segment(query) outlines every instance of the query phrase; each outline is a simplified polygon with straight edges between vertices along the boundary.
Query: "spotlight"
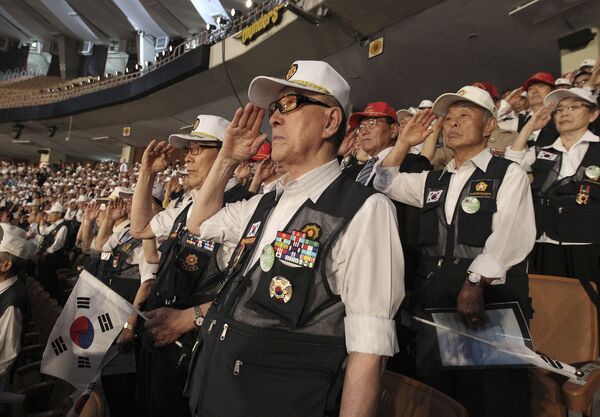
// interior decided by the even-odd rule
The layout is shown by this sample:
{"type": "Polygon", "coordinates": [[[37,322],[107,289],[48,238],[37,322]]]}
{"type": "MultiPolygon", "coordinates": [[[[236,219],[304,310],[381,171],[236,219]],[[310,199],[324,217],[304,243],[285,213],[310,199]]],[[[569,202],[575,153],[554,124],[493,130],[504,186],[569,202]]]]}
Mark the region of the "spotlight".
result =
{"type": "Polygon", "coordinates": [[[241,16],[241,12],[238,10],[234,8],[232,8],[230,12],[230,16],[233,18],[241,16]]]}
{"type": "Polygon", "coordinates": [[[20,124],[16,123],[18,124],[13,125],[12,133],[11,134],[12,138],[16,139],[20,139],[19,138],[22,132],[24,126],[20,124]]]}
{"type": "Polygon", "coordinates": [[[217,25],[221,26],[225,25],[228,21],[228,19],[226,17],[222,16],[217,16],[217,18],[215,20],[217,24],[217,25]]]}
{"type": "Polygon", "coordinates": [[[245,4],[246,8],[250,8],[254,5],[253,4],[252,0],[246,0],[245,4]]]}
{"type": "Polygon", "coordinates": [[[165,52],[163,49],[162,54],[163,57],[166,56],[166,50],[165,52]]]}
{"type": "Polygon", "coordinates": [[[50,138],[54,136],[57,130],[57,127],[55,126],[47,126],[47,134],[50,138]]]}
{"type": "Polygon", "coordinates": [[[206,31],[210,32],[216,29],[216,26],[209,23],[207,23],[206,26],[206,31]]]}
{"type": "Polygon", "coordinates": [[[129,73],[129,71],[130,71],[128,67],[125,68],[125,73],[129,73]]]}
{"type": "Polygon", "coordinates": [[[171,44],[169,47],[169,52],[172,52],[173,51],[173,47],[171,44]]]}

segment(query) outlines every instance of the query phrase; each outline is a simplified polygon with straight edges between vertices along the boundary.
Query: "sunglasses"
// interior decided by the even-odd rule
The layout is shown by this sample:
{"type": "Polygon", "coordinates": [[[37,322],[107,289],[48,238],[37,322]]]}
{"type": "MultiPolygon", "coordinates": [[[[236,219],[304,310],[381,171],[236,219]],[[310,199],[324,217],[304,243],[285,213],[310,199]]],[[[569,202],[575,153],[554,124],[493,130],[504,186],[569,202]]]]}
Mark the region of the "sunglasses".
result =
{"type": "Polygon", "coordinates": [[[221,145],[216,142],[214,144],[208,143],[201,145],[197,145],[197,144],[189,146],[184,146],[182,149],[185,155],[189,154],[194,156],[199,154],[201,149],[206,148],[219,148],[220,146],[221,145]]]}
{"type": "Polygon", "coordinates": [[[298,94],[290,94],[282,97],[277,100],[270,103],[268,109],[270,118],[278,109],[281,114],[285,114],[293,111],[299,108],[303,104],[309,104],[322,106],[328,108],[332,106],[306,96],[298,94]]]}

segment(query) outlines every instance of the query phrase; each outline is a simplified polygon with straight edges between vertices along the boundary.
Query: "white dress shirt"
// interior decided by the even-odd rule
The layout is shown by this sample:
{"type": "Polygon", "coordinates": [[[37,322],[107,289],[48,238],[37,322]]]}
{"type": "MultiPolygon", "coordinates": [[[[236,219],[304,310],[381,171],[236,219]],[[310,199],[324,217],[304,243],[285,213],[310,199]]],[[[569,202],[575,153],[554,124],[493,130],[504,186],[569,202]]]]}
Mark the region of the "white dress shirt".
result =
{"type": "MultiPolygon", "coordinates": [[[[397,231],[396,211],[390,200],[380,193],[368,198],[345,229],[341,232],[324,264],[330,287],[335,294],[339,294],[346,308],[345,327],[346,346],[349,352],[359,352],[390,356],[399,351],[393,318],[404,296],[404,262],[401,245],[397,231]]],[[[253,266],[259,259],[262,247],[273,242],[277,232],[283,230],[295,213],[308,198],[316,202],[323,192],[342,172],[336,159],[307,173],[298,179],[290,181],[284,186],[277,182],[278,202],[269,215],[260,239],[257,243],[248,266],[253,266]]],[[[262,196],[258,195],[249,200],[229,204],[203,223],[200,230],[202,238],[217,241],[230,248],[237,245],[262,196]]]]}
{"type": "MultiPolygon", "coordinates": [[[[8,372],[18,355],[21,345],[22,313],[18,308],[10,305],[0,317],[0,393],[4,381],[8,376],[8,372]]],[[[13,276],[0,284],[0,294],[3,293],[17,281],[17,277],[13,276]]]]}
{"type": "Polygon", "coordinates": [[[66,241],[67,235],[67,227],[62,227],[64,223],[62,218],[47,226],[40,226],[39,231],[41,235],[41,239],[40,242],[57,227],[61,227],[55,236],[51,246],[46,249],[46,253],[47,252],[51,254],[56,252],[64,247],[66,241]]]}
{"type": "MultiPolygon", "coordinates": [[[[131,265],[138,265],[140,274],[140,282],[143,283],[150,279],[155,279],[155,275],[158,269],[159,264],[149,264],[146,260],[142,246],[141,245],[132,250],[125,262],[131,265]]],[[[113,233],[109,238],[102,248],[103,252],[109,252],[111,251],[120,244],[125,242],[125,241],[129,231],[130,221],[127,220],[113,227],[113,233]]]]}
{"type": "MultiPolygon", "coordinates": [[[[372,168],[372,170],[367,182],[364,184],[369,184],[373,178],[375,176],[377,167],[379,167],[387,155],[391,152],[392,148],[393,147],[388,147],[379,152],[376,156],[378,159],[374,164],[372,168]]],[[[368,160],[373,158],[370,155],[369,158],[365,163],[365,165],[368,161],[368,160]]],[[[360,170],[357,176],[360,175],[360,170]]]]}
{"type": "MultiPolygon", "coordinates": [[[[497,209],[492,218],[492,232],[487,239],[482,253],[473,260],[468,270],[475,272],[486,278],[497,278],[492,284],[504,284],[507,270],[525,259],[533,247],[536,231],[534,212],[529,180],[525,172],[516,164],[510,164],[497,194],[497,209]]],[[[418,173],[398,173],[398,167],[379,167],[373,186],[394,200],[417,207],[423,207],[424,191],[428,172],[418,173]]],[[[477,168],[485,172],[493,155],[486,149],[456,169],[454,158],[448,163],[442,174],[451,176],[444,207],[447,224],[451,222],[462,191],[466,183],[477,168]]]]}
{"type": "MultiPolygon", "coordinates": [[[[561,152],[562,156],[560,170],[557,179],[558,180],[575,175],[588,149],[590,142],[600,142],[599,136],[593,134],[591,131],[587,130],[578,141],[567,150],[563,144],[560,136],[550,145],[542,147],[540,149],[551,149],[561,152]]],[[[505,152],[505,158],[509,159],[520,164],[523,168],[529,172],[531,171],[531,166],[535,161],[537,157],[535,147],[530,148],[527,150],[513,151],[509,145],[505,152]]],[[[586,245],[592,243],[578,242],[559,242],[550,238],[544,232],[536,242],[543,243],[569,245],[586,245]]]]}

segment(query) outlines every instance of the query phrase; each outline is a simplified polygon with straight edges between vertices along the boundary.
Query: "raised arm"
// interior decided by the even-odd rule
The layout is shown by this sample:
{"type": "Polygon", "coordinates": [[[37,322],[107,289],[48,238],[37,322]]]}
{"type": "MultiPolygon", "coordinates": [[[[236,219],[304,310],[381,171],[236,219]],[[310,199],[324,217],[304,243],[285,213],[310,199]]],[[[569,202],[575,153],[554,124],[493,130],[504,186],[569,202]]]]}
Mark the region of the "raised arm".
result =
{"type": "Polygon", "coordinates": [[[396,142],[392,150],[384,160],[381,165],[383,167],[393,167],[401,165],[412,146],[416,146],[423,142],[431,134],[432,130],[430,126],[436,117],[431,110],[427,109],[420,112],[410,119],[402,131],[400,137],[396,142]]]}
{"type": "Polygon", "coordinates": [[[547,125],[551,118],[555,105],[551,104],[544,107],[535,113],[525,125],[513,143],[510,147],[513,151],[519,152],[525,150],[528,139],[534,131],[541,129],[547,125]]]}
{"type": "Polygon", "coordinates": [[[149,223],[153,217],[152,204],[152,189],[157,173],[166,169],[169,163],[169,157],[175,149],[163,141],[159,142],[152,140],[144,152],[141,163],[140,172],[133,196],[131,215],[131,235],[135,238],[142,239],[155,238],[149,223]]]}
{"type": "Polygon", "coordinates": [[[199,234],[202,223],[220,210],[223,204],[223,198],[225,187],[237,165],[255,155],[259,147],[268,135],[259,133],[265,111],[250,103],[243,108],[237,110],[225,133],[223,145],[209,173],[200,190],[195,192],[193,205],[191,214],[187,222],[187,228],[191,233],[199,234]]]}
{"type": "Polygon", "coordinates": [[[127,209],[125,201],[119,198],[110,201],[107,206],[106,214],[96,237],[94,250],[102,251],[105,244],[113,233],[112,229],[113,229],[116,220],[126,215],[126,211],[127,209]]]}

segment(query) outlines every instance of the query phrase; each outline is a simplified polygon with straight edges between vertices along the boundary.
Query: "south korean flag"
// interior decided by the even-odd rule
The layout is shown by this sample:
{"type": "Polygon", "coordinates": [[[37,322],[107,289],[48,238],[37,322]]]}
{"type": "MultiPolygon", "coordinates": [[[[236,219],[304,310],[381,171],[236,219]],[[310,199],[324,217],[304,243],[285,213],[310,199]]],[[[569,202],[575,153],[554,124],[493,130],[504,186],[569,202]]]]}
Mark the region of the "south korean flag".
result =
{"type": "Polygon", "coordinates": [[[444,191],[445,190],[441,189],[439,190],[429,190],[428,195],[427,193],[426,204],[427,204],[439,201],[444,191]]]}
{"type": "Polygon", "coordinates": [[[83,271],[80,276],[51,333],[43,355],[41,369],[42,373],[55,376],[68,382],[80,389],[87,387],[95,378],[100,368],[104,356],[133,310],[133,306],[87,271],[83,271]]]}

